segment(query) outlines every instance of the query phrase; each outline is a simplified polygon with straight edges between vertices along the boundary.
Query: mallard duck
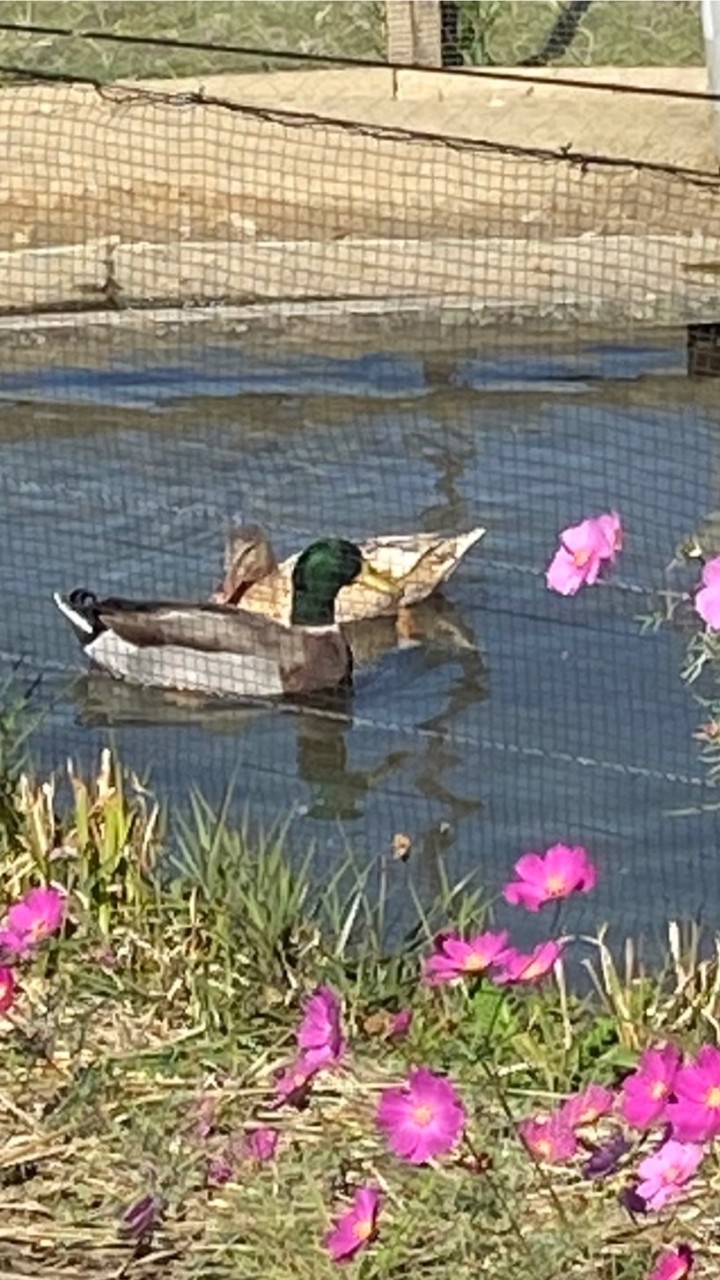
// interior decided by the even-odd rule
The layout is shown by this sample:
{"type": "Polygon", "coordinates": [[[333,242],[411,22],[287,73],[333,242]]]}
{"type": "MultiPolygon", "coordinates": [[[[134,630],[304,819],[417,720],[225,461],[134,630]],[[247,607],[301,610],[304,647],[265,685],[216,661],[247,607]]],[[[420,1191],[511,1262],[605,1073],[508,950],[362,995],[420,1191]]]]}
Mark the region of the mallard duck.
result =
{"type": "Polygon", "coordinates": [[[311,694],[348,685],[352,674],[351,650],[335,619],[335,600],[340,588],[362,578],[375,591],[393,591],[389,578],[368,564],[355,544],[341,539],[328,539],[311,544],[296,560],[292,572],[289,626],[228,605],[171,602],[140,602],[113,598],[99,599],[94,593],[79,589],[64,597],[56,593],[53,599],[72,626],[84,650],[95,666],[135,684],[241,698],[311,694]]]}
{"type": "MultiPolygon", "coordinates": [[[[395,583],[395,590],[382,592],[360,577],[339,591],[336,606],[336,620],[342,624],[369,618],[397,614],[400,609],[422,601],[451,576],[468,550],[484,536],[485,528],[478,527],[462,534],[448,537],[434,533],[418,533],[406,535],[381,535],[362,543],[361,550],[364,560],[395,583]]],[[[231,529],[226,545],[224,579],[212,597],[215,602],[235,605],[284,623],[288,623],[292,606],[292,578],[298,555],[291,556],[279,565],[265,533],[255,524],[231,529]]]]}

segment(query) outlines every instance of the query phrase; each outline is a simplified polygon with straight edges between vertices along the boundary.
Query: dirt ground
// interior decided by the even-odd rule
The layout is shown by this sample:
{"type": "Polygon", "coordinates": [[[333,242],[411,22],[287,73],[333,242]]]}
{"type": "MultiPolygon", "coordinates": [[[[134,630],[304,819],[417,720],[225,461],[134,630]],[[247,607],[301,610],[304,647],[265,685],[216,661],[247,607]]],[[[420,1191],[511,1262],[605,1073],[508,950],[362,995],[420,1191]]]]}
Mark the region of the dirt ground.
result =
{"type": "MultiPolygon", "coordinates": [[[[190,104],[185,94],[200,87],[196,81],[149,82],[99,94],[90,86],[23,86],[0,90],[0,250],[76,244],[111,235],[127,241],[341,240],[347,237],[553,237],[591,234],[700,232],[720,235],[720,188],[631,167],[584,166],[513,155],[469,143],[480,138],[497,147],[570,147],[575,151],[718,172],[711,108],[702,102],[563,88],[549,72],[543,85],[445,75],[376,71],[313,71],[207,78],[204,93],[248,108],[190,104]],[[394,128],[419,130],[460,140],[453,142],[398,139],[381,133],[394,128]],[[311,113],[331,123],[258,118],[258,111],[311,113]],[[333,121],[360,122],[354,130],[333,121]]],[[[575,73],[586,79],[704,90],[703,69],[605,69],[575,73]]]]}

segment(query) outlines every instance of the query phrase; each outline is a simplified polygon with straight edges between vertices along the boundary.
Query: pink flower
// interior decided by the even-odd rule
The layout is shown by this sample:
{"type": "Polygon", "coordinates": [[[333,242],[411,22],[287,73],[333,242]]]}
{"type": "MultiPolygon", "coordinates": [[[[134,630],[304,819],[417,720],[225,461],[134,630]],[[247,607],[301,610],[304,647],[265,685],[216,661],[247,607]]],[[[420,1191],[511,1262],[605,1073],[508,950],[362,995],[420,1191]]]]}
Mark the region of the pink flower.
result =
{"type": "Polygon", "coordinates": [[[17,985],[15,975],[13,969],[5,966],[0,966],[0,1014],[4,1014],[10,1010],[15,1002],[17,994],[17,985]]]}
{"type": "Polygon", "coordinates": [[[609,1089],[596,1084],[590,1084],[587,1088],[566,1100],[557,1113],[564,1123],[573,1130],[595,1122],[613,1109],[615,1102],[615,1094],[609,1089]]]}
{"type": "Polygon", "coordinates": [[[690,1246],[681,1243],[677,1248],[663,1253],[659,1258],[648,1280],[684,1280],[689,1275],[694,1263],[694,1256],[690,1246]]]}
{"type": "Polygon", "coordinates": [[[421,1067],[410,1071],[408,1079],[401,1087],[387,1089],[382,1093],[376,1117],[378,1126],[383,1130],[394,1153],[411,1164],[421,1164],[450,1150],[462,1132],[465,1124],[465,1109],[452,1083],[447,1079],[421,1067]]]}
{"type": "Polygon", "coordinates": [[[572,1158],[577,1153],[578,1145],[572,1128],[564,1120],[560,1111],[550,1116],[529,1118],[519,1124],[518,1131],[522,1140],[526,1146],[538,1160],[548,1163],[562,1163],[572,1158]]]}
{"type": "Polygon", "coordinates": [[[31,890],[8,910],[3,926],[0,930],[0,950],[15,957],[22,957],[61,928],[66,913],[66,896],[63,890],[50,886],[31,890]]]}
{"type": "Polygon", "coordinates": [[[208,1161],[206,1173],[207,1184],[211,1187],[216,1188],[224,1185],[233,1178],[234,1170],[234,1161],[230,1153],[226,1150],[215,1155],[208,1161]]]}
{"type": "Polygon", "coordinates": [[[698,1052],[695,1064],[690,1063],[679,1068],[673,1083],[674,1100],[667,1103],[666,1118],[672,1125],[673,1136],[681,1142],[702,1142],[713,1139],[720,1131],[720,1051],[713,1046],[705,1045],[698,1052]]]}
{"type": "Polygon", "coordinates": [[[623,536],[620,518],[614,511],[597,517],[591,517],[574,526],[567,527],[560,533],[560,545],[548,568],[546,578],[548,587],[564,595],[574,595],[584,584],[591,585],[596,582],[603,562],[614,560],[616,554],[622,547],[623,536]]]}
{"type": "Polygon", "coordinates": [[[326,1066],[338,1062],[345,1052],[346,1042],[342,1035],[341,1018],[341,1003],[339,998],[329,987],[319,987],[308,1000],[305,1007],[305,1014],[298,1032],[297,1039],[305,1063],[310,1066],[326,1066]]]}
{"type": "Polygon", "coordinates": [[[300,1107],[305,1103],[309,1094],[313,1078],[320,1069],[318,1065],[309,1062],[304,1055],[299,1055],[296,1059],[280,1072],[275,1081],[275,1091],[278,1101],[276,1105],[280,1105],[284,1102],[300,1107]]]}
{"type": "Polygon", "coordinates": [[[464,977],[476,977],[490,967],[499,957],[506,945],[508,938],[507,930],[498,933],[488,932],[476,935],[466,941],[457,935],[443,935],[437,939],[435,953],[424,960],[423,967],[423,982],[428,985],[439,985],[464,977]]]}
{"type": "Polygon", "coordinates": [[[715,630],[720,629],[720,557],[716,557],[708,562],[703,568],[702,577],[703,587],[696,593],[694,604],[699,615],[708,626],[715,630]]]}
{"type": "Polygon", "coordinates": [[[334,1262],[343,1263],[352,1259],[358,1252],[366,1247],[377,1236],[377,1222],[381,1199],[379,1191],[375,1188],[370,1186],[360,1188],[356,1191],[351,1208],[341,1215],[325,1238],[325,1246],[334,1262]]]}
{"type": "Polygon", "coordinates": [[[408,1035],[412,1025],[413,1017],[413,1011],[410,1009],[402,1009],[391,1016],[387,1039],[396,1040],[402,1039],[408,1035]]]}
{"type": "Polygon", "coordinates": [[[669,1043],[660,1049],[649,1049],[642,1054],[636,1071],[624,1080],[621,1093],[621,1112],[627,1123],[638,1129],[644,1129],[662,1121],[665,1115],[667,1101],[672,1090],[681,1059],[679,1051],[669,1043]]]}
{"type": "Polygon", "coordinates": [[[597,882],[597,871],[584,848],[555,844],[542,855],[532,852],[524,855],[515,863],[515,870],[519,879],[506,885],[502,894],[510,905],[520,905],[535,913],[547,902],[566,898],[575,892],[590,892],[597,882]]]}
{"type": "Polygon", "coordinates": [[[679,1197],[685,1184],[694,1176],[704,1156],[704,1150],[701,1145],[679,1142],[670,1138],[658,1151],[642,1160],[638,1167],[639,1182],[636,1189],[637,1193],[645,1202],[649,1209],[659,1211],[668,1203],[679,1197]]]}
{"type": "Polygon", "coordinates": [[[259,1127],[250,1131],[246,1134],[243,1146],[243,1151],[246,1156],[259,1162],[266,1162],[272,1159],[275,1154],[279,1139],[278,1131],[270,1127],[259,1127]]]}
{"type": "Polygon", "coordinates": [[[494,976],[494,981],[499,984],[518,983],[532,983],[540,980],[548,974],[562,955],[563,943],[550,940],[539,944],[529,953],[522,953],[511,947],[502,952],[497,961],[498,970],[494,976]]]}

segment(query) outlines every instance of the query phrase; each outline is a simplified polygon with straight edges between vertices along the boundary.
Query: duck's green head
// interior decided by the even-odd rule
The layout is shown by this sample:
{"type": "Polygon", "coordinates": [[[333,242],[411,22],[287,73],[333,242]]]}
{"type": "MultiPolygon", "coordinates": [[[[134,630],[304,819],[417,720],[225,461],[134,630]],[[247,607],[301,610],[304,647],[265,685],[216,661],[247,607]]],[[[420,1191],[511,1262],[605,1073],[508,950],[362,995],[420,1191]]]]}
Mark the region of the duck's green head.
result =
{"type": "Polygon", "coordinates": [[[374,569],[364,559],[358,546],[344,539],[325,539],[313,543],[300,554],[293,571],[293,590],[292,621],[293,625],[316,626],[332,625],[335,619],[334,610],[336,597],[341,588],[359,579],[375,589],[391,595],[397,588],[392,578],[374,569]]]}

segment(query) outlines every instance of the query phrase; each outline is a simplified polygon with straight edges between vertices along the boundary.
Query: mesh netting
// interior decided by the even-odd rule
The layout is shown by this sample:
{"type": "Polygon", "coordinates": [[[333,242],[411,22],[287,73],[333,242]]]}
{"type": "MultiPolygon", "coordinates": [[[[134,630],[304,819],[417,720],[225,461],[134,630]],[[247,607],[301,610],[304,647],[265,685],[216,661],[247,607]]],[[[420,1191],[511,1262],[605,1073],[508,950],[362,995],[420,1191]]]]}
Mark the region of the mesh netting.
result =
{"type": "MultiPolygon", "coordinates": [[[[434,893],[440,876],[476,872],[493,893],[520,852],[562,840],[596,850],[606,874],[583,923],[611,916],[622,932],[653,934],[669,916],[717,918],[720,878],[715,850],[718,792],[693,736],[706,713],[680,675],[697,619],[688,604],[656,630],[641,622],[667,613],[668,592],[688,592],[698,570],[673,562],[679,542],[712,526],[718,499],[718,383],[688,357],[688,340],[715,372],[720,301],[720,181],[698,155],[684,163],[663,133],[664,154],[641,159],[491,136],[462,117],[440,130],[437,103],[418,98],[409,121],[341,104],[336,72],[294,71],[271,99],[263,76],[193,88],[15,84],[2,92],[0,405],[3,668],[39,677],[44,718],[33,739],[37,766],[54,769],[68,755],[89,766],[111,733],[121,756],[179,808],[193,785],[217,805],[232,783],[234,807],[267,820],[291,812],[289,840],[317,846],[321,872],[350,844],[363,859],[407,834],[413,853],[397,875],[402,892],[434,893]],[[87,665],[51,594],[82,586],[102,596],[206,602],[221,578],[224,536],[232,519],[261,524],[281,561],[318,538],[486,530],[442,592],[401,617],[368,618],[348,630],[355,661],[354,694],[338,707],[276,696],[289,668],[320,662],[295,653],[280,671],[267,633],[235,652],[259,663],[255,701],[140,688],[87,665]],[[614,508],[627,528],[623,556],[601,584],[566,599],[548,590],[544,574],[562,528],[614,508]]],[[[192,669],[230,648],[220,621],[192,669]]],[[[593,97],[608,129],[617,99],[593,97]]],[[[652,128],[679,107],[657,99],[652,128]]],[[[709,125],[697,148],[713,151],[709,125]]],[[[171,626],[166,645],[183,648],[171,626]]]]}

